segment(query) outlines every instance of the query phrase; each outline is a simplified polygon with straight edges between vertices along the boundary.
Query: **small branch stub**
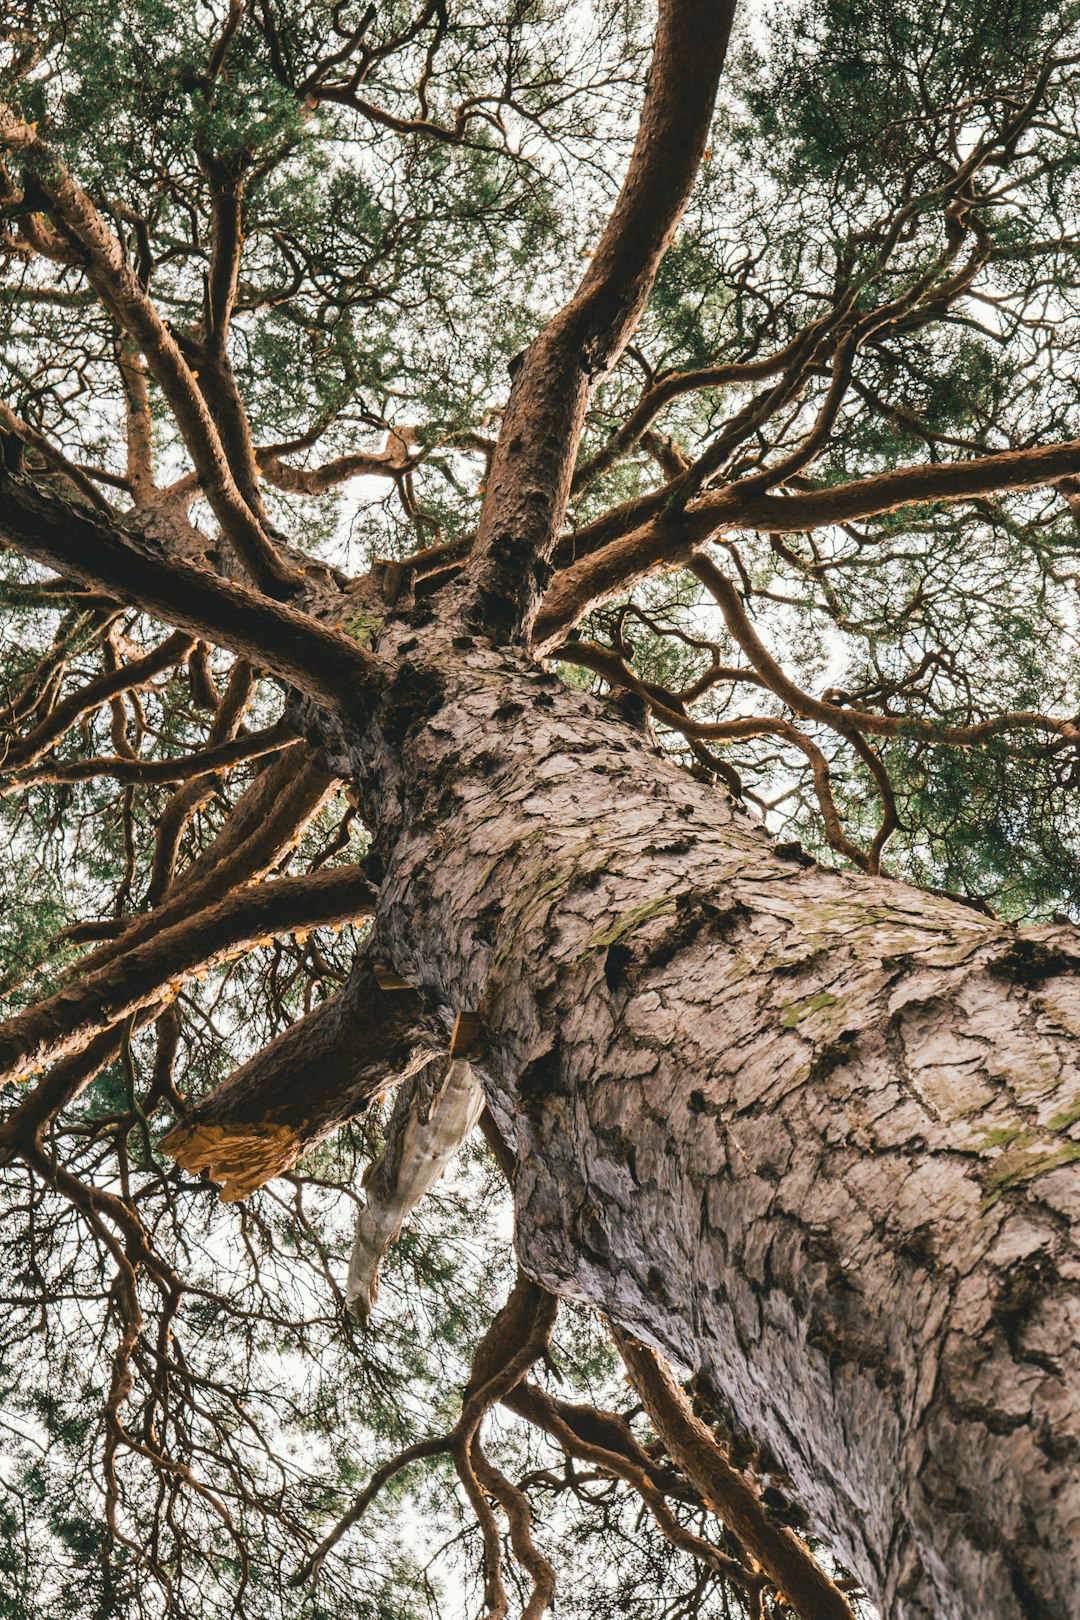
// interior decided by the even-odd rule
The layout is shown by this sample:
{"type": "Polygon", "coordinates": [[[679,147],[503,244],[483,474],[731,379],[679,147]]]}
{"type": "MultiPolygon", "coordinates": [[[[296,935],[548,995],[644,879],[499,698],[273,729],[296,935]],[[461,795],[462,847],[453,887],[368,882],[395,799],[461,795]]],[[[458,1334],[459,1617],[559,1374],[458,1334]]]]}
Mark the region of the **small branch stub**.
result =
{"type": "Polygon", "coordinates": [[[483,1031],[483,1023],[479,1013],[464,1011],[456,1015],[451,1039],[450,1056],[454,1060],[467,1058],[477,1043],[483,1031]]]}
{"type": "Polygon", "coordinates": [[[415,988],[395,973],[389,966],[381,963],[374,963],[371,967],[380,989],[384,991],[409,991],[415,988]]]}

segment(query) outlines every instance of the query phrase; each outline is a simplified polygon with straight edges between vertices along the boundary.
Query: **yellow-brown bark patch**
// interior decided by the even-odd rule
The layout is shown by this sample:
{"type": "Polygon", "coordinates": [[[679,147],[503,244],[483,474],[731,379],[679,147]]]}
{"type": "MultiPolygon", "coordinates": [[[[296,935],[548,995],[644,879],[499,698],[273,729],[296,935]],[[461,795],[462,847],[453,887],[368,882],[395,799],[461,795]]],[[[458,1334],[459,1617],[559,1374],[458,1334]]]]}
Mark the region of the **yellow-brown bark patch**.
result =
{"type": "Polygon", "coordinates": [[[220,1184],[219,1198],[223,1202],[241,1201],[268,1181],[290,1169],[300,1156],[303,1142],[296,1130],[283,1124],[266,1123],[258,1125],[181,1124],[161,1140],[160,1147],[191,1175],[204,1171],[213,1182],[220,1184]]]}

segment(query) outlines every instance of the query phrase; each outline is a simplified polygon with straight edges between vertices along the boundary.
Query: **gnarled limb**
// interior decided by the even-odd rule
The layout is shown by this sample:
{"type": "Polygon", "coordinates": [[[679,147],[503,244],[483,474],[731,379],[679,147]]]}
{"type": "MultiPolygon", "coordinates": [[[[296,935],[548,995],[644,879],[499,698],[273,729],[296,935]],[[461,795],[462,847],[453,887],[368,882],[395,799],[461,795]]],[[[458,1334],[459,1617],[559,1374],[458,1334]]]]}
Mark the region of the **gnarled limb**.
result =
{"type": "Polygon", "coordinates": [[[493,1321],[474,1358],[470,1382],[464,1396],[461,1414],[453,1435],[451,1452],[459,1477],[480,1524],[483,1536],[486,1620],[502,1620],[508,1606],[501,1571],[501,1550],[497,1528],[474,1462],[474,1446],[484,1414],[514,1388],[547,1347],[558,1309],[558,1299],[519,1270],[508,1301],[493,1321]]]}
{"type": "Polygon", "coordinates": [[[90,285],[126,336],[138,345],[171,407],[216,517],[257,584],[277,594],[289,593],[301,582],[284,560],[237,486],[213,416],[175,337],[149,297],[113,233],[85,193],[31,125],[0,104],[0,146],[16,151],[41,188],[61,240],[77,250],[79,263],[90,285]]]}
{"type": "Polygon", "coordinates": [[[222,1201],[239,1201],[271,1178],[290,1168],[304,1151],[356,1115],[393,1077],[406,1078],[437,1055],[445,1039],[426,1026],[418,994],[382,991],[368,961],[359,961],[343,989],[291,1026],[211,1092],[160,1145],[189,1173],[206,1170],[212,1180],[222,1182],[222,1201]]]}
{"type": "Polygon", "coordinates": [[[257,448],[254,453],[257,463],[267,482],[285,491],[316,495],[355,477],[364,476],[398,479],[416,463],[409,450],[416,439],[415,431],[408,428],[389,429],[383,450],[375,453],[355,452],[341,456],[314,468],[296,467],[280,459],[284,451],[281,447],[257,448]]]}
{"type": "Polygon", "coordinates": [[[99,675],[52,707],[31,731],[11,744],[4,756],[3,764],[6,771],[30,767],[84,716],[113,699],[120,693],[145,685],[175,665],[184,663],[193,646],[192,638],[181,630],[168,636],[156,647],[142,657],[99,675]]]}
{"type": "Polygon", "coordinates": [[[614,1413],[582,1413],[582,1409],[555,1400],[537,1387],[523,1382],[503,1397],[503,1404],[547,1431],[568,1453],[629,1484],[646,1504],[665,1538],[673,1545],[751,1593],[760,1590],[764,1580],[705,1539],[686,1529],[672,1512],[666,1501],[666,1491],[656,1478],[657,1469],[631,1435],[625,1436],[614,1413]]]}

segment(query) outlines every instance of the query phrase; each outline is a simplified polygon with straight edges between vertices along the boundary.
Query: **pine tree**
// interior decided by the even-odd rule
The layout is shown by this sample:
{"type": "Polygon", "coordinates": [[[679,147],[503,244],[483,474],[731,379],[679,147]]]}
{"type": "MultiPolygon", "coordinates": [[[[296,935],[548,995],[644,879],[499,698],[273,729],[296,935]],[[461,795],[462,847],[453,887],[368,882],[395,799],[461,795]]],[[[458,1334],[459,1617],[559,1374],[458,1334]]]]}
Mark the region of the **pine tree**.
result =
{"type": "Polygon", "coordinates": [[[0,680],[2,1223],[0,1616],[405,1616],[453,1612],[455,1579],[477,1613],[709,1616],[1056,1618],[1077,1607],[1080,994],[1077,633],[1080,8],[793,0],[767,19],[701,0],[611,4],[282,0],[8,0],[0,13],[0,680]]]}

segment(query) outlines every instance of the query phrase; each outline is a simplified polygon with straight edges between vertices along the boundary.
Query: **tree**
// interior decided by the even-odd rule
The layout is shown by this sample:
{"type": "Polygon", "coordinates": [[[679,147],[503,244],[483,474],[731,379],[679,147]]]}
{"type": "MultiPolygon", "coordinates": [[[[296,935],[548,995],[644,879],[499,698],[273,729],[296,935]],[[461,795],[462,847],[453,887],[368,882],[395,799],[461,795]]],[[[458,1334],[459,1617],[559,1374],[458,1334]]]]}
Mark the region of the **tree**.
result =
{"type": "MultiPolygon", "coordinates": [[[[45,1449],[15,1480],[5,1522],[16,1547],[47,1531],[93,1579],[93,1613],[218,1613],[282,1603],[288,1551],[321,1525],[301,1571],[307,1614],[355,1612],[358,1588],[319,1582],[327,1555],[402,1468],[448,1459],[480,1526],[487,1614],[507,1612],[506,1569],[521,1571],[523,1613],[542,1613],[557,1575],[531,1522],[536,1489],[588,1502],[593,1479],[625,1481],[700,1572],[674,1612],[850,1614],[844,1568],[825,1575],[781,1516],[800,1510],[888,1616],[1060,1616],[1076,1606],[1080,1002],[1076,832],[1077,269],[1077,8],[807,0],[731,49],[729,6],[667,0],[643,24],[634,7],[254,4],[26,3],[5,10],[0,192],[6,336],[0,526],[11,629],[5,651],[8,972],[0,1067],[19,1092],[1,1128],[11,1235],[6,1380],[35,1334],[78,1409],[51,1385],[34,1393],[45,1449]],[[389,1237],[477,1115],[486,1139],[513,1187],[519,1272],[499,1313],[482,1310],[495,1273],[448,1259],[467,1215],[451,1203],[426,1264],[452,1303],[432,1342],[387,1326],[388,1357],[340,1370],[355,1336],[328,1258],[359,1154],[374,1154],[351,1291],[362,1313],[389,1237]],[[553,1395],[530,1371],[547,1356],[558,1296],[605,1313],[649,1422],[553,1395]],[[299,1485],[284,1435],[336,1433],[336,1398],[402,1444],[328,1534],[349,1477],[328,1457],[299,1485]],[[480,1424],[497,1401],[556,1442],[568,1472],[504,1470],[485,1451],[480,1424]],[[100,1517],[55,1477],[56,1456],[91,1456],[100,1517]],[[459,1408],[439,1385],[438,1336],[472,1362],[459,1408]],[[321,1352],[335,1373],[303,1398],[279,1394],[321,1352]],[[421,1439],[401,1419],[410,1377],[428,1402],[421,1439]],[[653,1351],[693,1373],[696,1410],[653,1351]],[[208,1181],[238,1206],[235,1225],[208,1209],[208,1181]]],[[[399,1571],[363,1575],[371,1613],[404,1613],[399,1571]]],[[[12,1554],[20,1614],[32,1612],[30,1552],[12,1554]]],[[[594,1336],[575,1357],[586,1383],[605,1361],[594,1336]]],[[[590,1504],[611,1539],[623,1509],[590,1504]]]]}

